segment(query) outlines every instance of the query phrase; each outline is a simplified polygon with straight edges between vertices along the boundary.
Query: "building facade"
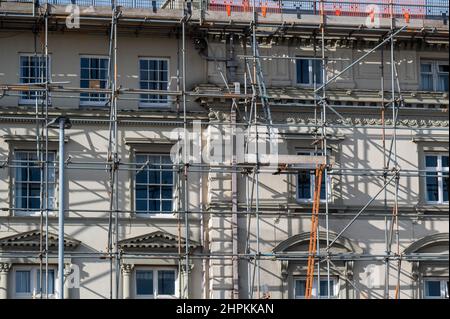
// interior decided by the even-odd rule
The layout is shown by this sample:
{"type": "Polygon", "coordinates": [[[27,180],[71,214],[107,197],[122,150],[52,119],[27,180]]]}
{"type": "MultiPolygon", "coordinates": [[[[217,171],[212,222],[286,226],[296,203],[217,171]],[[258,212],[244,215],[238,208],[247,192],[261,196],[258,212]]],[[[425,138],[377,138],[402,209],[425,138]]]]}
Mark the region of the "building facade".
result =
{"type": "Polygon", "coordinates": [[[319,203],[319,209],[312,295],[318,298],[382,299],[448,298],[448,229],[448,3],[428,1],[412,6],[399,1],[390,6],[382,1],[353,1],[352,9],[325,1],[283,1],[257,5],[253,16],[251,2],[120,1],[113,16],[110,1],[63,2],[1,1],[0,12],[0,298],[55,298],[64,291],[64,298],[305,298],[313,203],[319,203]],[[276,127],[277,170],[259,163],[261,149],[243,150],[233,136],[267,136],[276,127]],[[58,213],[62,199],[64,206],[64,287],[58,285],[58,213]],[[326,158],[327,166],[321,182],[319,200],[314,200],[317,178],[312,167],[298,165],[318,157],[326,158]],[[72,123],[65,129],[64,154],[60,154],[58,129],[49,123],[62,115],[72,123]],[[186,148],[185,135],[191,136],[192,158],[174,157],[177,146],[186,148]],[[239,153],[258,154],[257,160],[235,160],[239,153]],[[282,164],[287,156],[294,156],[297,162],[282,164]],[[61,157],[64,161],[63,171],[56,165],[61,157]],[[259,124],[252,127],[253,116],[259,124]],[[64,176],[63,191],[59,181],[64,176]]]}

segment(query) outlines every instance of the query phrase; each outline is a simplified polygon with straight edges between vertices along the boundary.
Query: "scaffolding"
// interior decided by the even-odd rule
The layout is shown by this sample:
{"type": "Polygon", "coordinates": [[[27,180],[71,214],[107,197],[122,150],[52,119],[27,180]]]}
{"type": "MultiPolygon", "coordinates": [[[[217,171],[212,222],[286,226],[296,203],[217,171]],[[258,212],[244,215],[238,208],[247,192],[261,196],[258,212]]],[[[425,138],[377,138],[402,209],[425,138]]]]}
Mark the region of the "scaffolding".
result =
{"type": "MultiPolygon", "coordinates": [[[[330,274],[334,260],[376,260],[385,262],[385,298],[389,298],[390,263],[396,262],[398,272],[394,298],[400,298],[400,274],[402,261],[423,260],[448,260],[448,255],[436,254],[402,254],[400,250],[399,213],[398,193],[400,176],[423,177],[427,173],[423,170],[400,169],[397,157],[397,131],[404,129],[398,126],[399,113],[404,106],[395,53],[395,38],[409,32],[425,32],[423,27],[409,26],[410,20],[440,19],[447,24],[448,4],[444,1],[426,2],[422,1],[386,0],[379,1],[381,18],[391,21],[389,29],[375,28],[367,31],[379,39],[376,45],[331,78],[327,79],[327,16],[369,17],[373,22],[375,11],[366,12],[361,9],[375,1],[334,1],[322,0],[265,2],[256,0],[238,1],[152,1],[75,1],[81,5],[110,6],[111,17],[88,15],[80,15],[80,21],[109,28],[107,84],[106,88],[82,88],[51,82],[49,75],[49,21],[65,20],[66,16],[51,11],[52,6],[72,3],[63,1],[16,0],[3,3],[31,4],[32,13],[1,12],[0,19],[34,20],[37,33],[43,34],[41,49],[36,46],[35,52],[42,64],[39,84],[0,84],[0,97],[35,92],[35,115],[1,115],[0,120],[33,120],[36,126],[36,163],[41,170],[40,205],[40,246],[38,255],[26,251],[0,252],[0,257],[38,257],[40,261],[40,297],[48,297],[48,274],[50,253],[48,240],[49,214],[56,211],[49,203],[49,172],[58,162],[49,158],[49,127],[59,122],[60,133],[67,127],[67,121],[51,121],[55,113],[49,108],[51,97],[67,94],[92,93],[101,94],[107,97],[108,118],[91,120],[103,123],[109,127],[107,162],[93,162],[73,161],[70,157],[59,159],[60,202],[59,206],[60,220],[69,212],[105,212],[64,207],[63,177],[66,169],[106,171],[108,177],[109,211],[107,252],[60,252],[60,256],[109,259],[109,298],[119,298],[120,267],[122,258],[169,258],[178,260],[179,272],[185,274],[186,289],[189,293],[190,260],[231,259],[233,266],[233,276],[237,274],[239,260],[248,260],[248,298],[263,298],[260,260],[295,260],[308,262],[307,298],[311,297],[313,276],[321,277],[321,263],[326,263],[327,297],[331,298],[330,274]],[[137,172],[143,169],[152,170],[150,163],[125,162],[120,157],[118,127],[127,124],[157,125],[165,124],[183,128],[177,139],[185,144],[177,162],[162,168],[176,174],[177,207],[178,253],[143,252],[139,253],[128,253],[120,250],[120,215],[134,213],[119,208],[119,171],[137,172]],[[262,253],[260,247],[260,216],[277,216],[281,212],[264,210],[260,207],[260,174],[273,174],[273,169],[263,166],[257,146],[260,138],[274,138],[273,129],[286,127],[309,128],[314,136],[314,155],[320,163],[317,169],[312,213],[291,212],[285,217],[312,216],[309,254],[292,254],[262,253]],[[337,108],[329,103],[327,87],[346,72],[378,50],[381,52],[381,102],[379,107],[382,125],[373,127],[382,131],[383,155],[383,168],[367,170],[334,167],[328,151],[328,140],[332,129],[359,129],[358,125],[347,123],[337,108]],[[296,59],[296,57],[261,56],[259,52],[260,39],[273,38],[284,25],[283,14],[295,14],[299,20],[304,15],[314,15],[320,18],[319,22],[310,26],[290,25],[291,29],[311,28],[313,35],[314,60],[320,61],[321,70],[313,70],[314,103],[308,106],[314,109],[314,124],[289,124],[273,122],[270,109],[277,97],[271,96],[264,79],[262,59],[296,59]],[[118,27],[122,23],[138,23],[144,26],[176,25],[178,30],[180,66],[176,73],[177,90],[149,90],[121,87],[118,77],[118,27]],[[209,29],[206,12],[218,12],[229,17],[233,14],[251,14],[248,22],[237,19],[227,30],[228,21],[214,21],[213,25],[220,29],[219,33],[228,37],[232,47],[237,33],[244,48],[244,93],[232,90],[227,74],[221,67],[217,58],[213,58],[225,88],[226,93],[202,93],[187,90],[186,37],[190,27],[209,29]],[[237,162],[235,145],[231,164],[207,164],[191,163],[187,153],[189,128],[196,124],[187,107],[188,99],[221,98],[231,102],[229,122],[213,123],[218,127],[245,128],[249,132],[245,143],[245,155],[251,155],[250,139],[256,139],[253,162],[237,162]],[[331,241],[329,234],[329,191],[325,188],[324,208],[319,209],[322,175],[325,182],[332,176],[343,176],[383,178],[383,184],[379,189],[356,214],[345,215],[352,218],[331,241]],[[376,255],[332,254],[329,250],[346,231],[367,209],[376,199],[385,193],[385,209],[389,208],[386,193],[388,187],[394,187],[394,199],[391,214],[377,214],[386,218],[385,254],[376,255]],[[193,254],[190,250],[189,218],[192,213],[207,216],[232,217],[233,253],[211,253],[207,251],[193,254]],[[230,210],[189,210],[189,194],[188,175],[193,172],[202,174],[217,173],[231,173],[232,197],[230,210]],[[118,102],[125,95],[138,96],[142,94],[160,94],[172,97],[177,105],[177,118],[173,120],[159,120],[144,118],[121,117],[118,102]],[[175,10],[177,14],[170,18],[148,18],[122,17],[122,7],[175,10]],[[247,216],[247,234],[255,222],[256,244],[252,251],[250,235],[246,238],[245,251],[239,252],[237,241],[237,216],[247,216]],[[246,178],[246,205],[237,203],[237,176],[240,172],[246,178]],[[385,88],[384,49],[390,52],[390,88],[385,88]],[[319,248],[319,223],[326,231],[326,248],[319,248]],[[341,125],[329,124],[326,117],[331,112],[343,120],[341,125]],[[258,16],[280,15],[279,23],[260,21],[258,16]],[[277,30],[268,36],[261,26],[277,30]],[[392,113],[390,127],[386,123],[388,112],[392,113]],[[398,19],[405,20],[402,26],[395,25],[398,19]],[[323,83],[319,82],[317,71],[321,72],[323,83]],[[389,128],[392,132],[390,139],[386,132],[389,128]],[[247,53],[248,42],[250,46],[251,54],[247,53]],[[183,229],[185,242],[181,243],[183,229]]],[[[295,156],[279,167],[277,174],[295,175],[304,168],[305,158],[295,156]]],[[[22,167],[23,162],[7,158],[0,162],[1,169],[22,167]]],[[[58,269],[61,288],[60,298],[63,298],[64,265],[62,260],[58,269]]],[[[239,298],[239,282],[234,276],[232,298],[239,298]]],[[[64,231],[60,223],[60,245],[63,249],[64,231]]],[[[77,125],[79,118],[71,117],[71,125],[77,125]]],[[[7,209],[13,213],[18,209],[11,206],[7,209]]],[[[307,167],[312,170],[316,167],[310,163],[307,167]]],[[[59,138],[64,145],[64,134],[59,138]]],[[[294,100],[290,105],[299,105],[294,100]]]]}

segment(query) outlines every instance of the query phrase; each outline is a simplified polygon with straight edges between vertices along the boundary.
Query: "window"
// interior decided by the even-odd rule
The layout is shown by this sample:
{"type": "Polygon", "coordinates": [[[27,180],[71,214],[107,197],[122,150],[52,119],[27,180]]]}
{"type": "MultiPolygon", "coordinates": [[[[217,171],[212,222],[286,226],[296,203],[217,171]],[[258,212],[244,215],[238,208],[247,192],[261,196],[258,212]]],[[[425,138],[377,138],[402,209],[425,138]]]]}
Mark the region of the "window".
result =
{"type": "Polygon", "coordinates": [[[142,298],[170,298],[176,296],[176,288],[177,282],[176,271],[172,269],[137,269],[135,275],[136,296],[142,298]]]}
{"type": "Polygon", "coordinates": [[[424,298],[427,299],[448,299],[449,297],[449,282],[448,278],[428,278],[424,280],[424,298]]]}
{"type": "MultiPolygon", "coordinates": [[[[302,299],[305,297],[306,287],[306,278],[299,278],[294,280],[295,285],[294,288],[294,293],[295,299],[302,299]]],[[[330,297],[335,298],[338,296],[339,287],[338,286],[338,279],[335,277],[330,277],[330,289],[331,287],[330,297]]],[[[326,278],[320,280],[320,298],[328,298],[328,281],[326,278]]],[[[318,278],[314,278],[312,290],[312,298],[318,298],[317,279],[318,278]]]]}
{"type": "MultiPolygon", "coordinates": [[[[168,79],[169,75],[168,66],[168,59],[145,58],[141,58],[139,62],[140,74],[140,89],[151,90],[168,90],[168,86],[169,82],[168,79]]],[[[167,105],[168,101],[167,95],[153,94],[141,94],[140,99],[140,105],[144,107],[147,106],[162,106],[167,105]]]]}
{"type": "Polygon", "coordinates": [[[426,201],[430,203],[434,203],[441,204],[449,202],[448,196],[449,176],[449,155],[431,154],[425,154],[426,178],[426,201]]]}
{"type": "Polygon", "coordinates": [[[322,65],[322,61],[320,60],[304,58],[297,58],[296,61],[296,68],[297,84],[312,86],[314,83],[314,79],[317,84],[322,84],[323,82],[322,65]]]}
{"type": "Polygon", "coordinates": [[[136,154],[136,164],[137,162],[135,181],[135,202],[136,212],[139,214],[160,214],[172,212],[174,181],[173,166],[169,155],[143,154],[136,154]]]}
{"type": "MultiPolygon", "coordinates": [[[[108,72],[108,59],[101,57],[81,57],[80,82],[80,88],[99,89],[105,89],[107,84],[108,72]]],[[[106,94],[98,93],[80,93],[80,105],[90,105],[94,106],[97,105],[104,106],[106,103],[106,94]]]]}
{"type": "MultiPolygon", "coordinates": [[[[20,78],[19,80],[21,84],[44,83],[47,79],[46,69],[45,64],[45,56],[35,55],[20,55],[20,78]]],[[[44,92],[30,91],[25,91],[20,94],[20,98],[19,103],[24,104],[31,104],[36,102],[36,100],[41,103],[44,96],[44,92]]]]}
{"type": "MultiPolygon", "coordinates": [[[[302,201],[313,201],[314,192],[315,184],[315,170],[306,169],[304,170],[300,170],[297,176],[297,200],[302,201]]],[[[325,188],[327,188],[328,195],[328,199],[332,198],[331,197],[331,187],[330,176],[328,176],[328,183],[325,183],[325,174],[322,174],[322,178],[320,195],[320,199],[324,201],[326,198],[325,188]]],[[[309,151],[300,151],[296,154],[301,155],[313,156],[315,152],[309,151]]]]}
{"type": "MultiPolygon", "coordinates": [[[[37,153],[36,151],[15,151],[14,156],[15,183],[14,184],[14,206],[16,214],[39,214],[41,209],[41,181],[43,180],[41,174],[45,174],[45,170],[42,170],[38,160],[37,153]]],[[[55,201],[55,152],[48,152],[48,197],[49,209],[53,209],[55,201]]]]}
{"type": "Polygon", "coordinates": [[[428,91],[442,91],[449,92],[449,67],[448,62],[440,61],[422,61],[420,66],[421,76],[421,90],[428,91]]]}
{"type": "Polygon", "coordinates": [[[48,272],[43,267],[42,279],[40,273],[40,266],[28,266],[26,267],[16,267],[14,270],[14,294],[16,298],[32,298],[39,297],[41,294],[46,295],[46,286],[48,289],[48,293],[49,297],[55,297],[55,269],[48,269],[48,272]],[[46,274],[48,273],[48,286],[47,285],[46,274]],[[41,288],[41,280],[42,280],[42,291],[41,288]]]}

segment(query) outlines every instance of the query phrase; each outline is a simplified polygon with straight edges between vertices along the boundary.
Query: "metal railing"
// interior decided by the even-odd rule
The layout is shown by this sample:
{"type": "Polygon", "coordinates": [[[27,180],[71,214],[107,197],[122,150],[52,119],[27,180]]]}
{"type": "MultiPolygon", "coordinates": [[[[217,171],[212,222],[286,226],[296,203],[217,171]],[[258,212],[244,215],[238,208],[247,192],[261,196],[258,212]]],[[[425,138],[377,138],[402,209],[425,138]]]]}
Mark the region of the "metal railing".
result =
{"type": "MultiPolygon", "coordinates": [[[[322,2],[323,4],[323,14],[331,16],[346,16],[365,17],[371,14],[375,14],[381,17],[390,17],[392,10],[395,17],[403,17],[407,16],[411,18],[424,19],[439,19],[448,17],[449,13],[449,4],[448,0],[393,0],[391,5],[391,0],[344,0],[340,1],[332,0],[242,0],[129,0],[117,0],[117,4],[125,8],[150,9],[156,10],[161,9],[182,9],[186,1],[190,3],[193,9],[198,9],[200,1],[206,2],[206,10],[215,11],[224,11],[230,16],[236,12],[252,12],[254,4],[256,11],[264,15],[271,13],[318,15],[322,14],[322,2]]],[[[64,5],[75,4],[81,6],[95,6],[111,7],[112,0],[48,0],[48,3],[56,5],[64,5]]],[[[0,2],[32,3],[38,1],[42,4],[47,0],[0,0],[0,2]]]]}

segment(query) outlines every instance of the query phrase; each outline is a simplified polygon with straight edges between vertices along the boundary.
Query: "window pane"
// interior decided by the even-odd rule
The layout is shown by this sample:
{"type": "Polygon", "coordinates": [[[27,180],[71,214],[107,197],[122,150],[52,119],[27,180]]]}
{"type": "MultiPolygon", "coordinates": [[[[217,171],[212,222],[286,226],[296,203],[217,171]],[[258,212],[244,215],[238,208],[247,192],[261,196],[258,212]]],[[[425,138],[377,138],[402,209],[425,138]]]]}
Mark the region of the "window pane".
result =
{"type": "Polygon", "coordinates": [[[313,71],[315,75],[316,79],[316,83],[318,84],[322,84],[323,82],[323,76],[322,65],[322,61],[320,60],[313,60],[313,66],[314,70],[313,71]]]}
{"type": "Polygon", "coordinates": [[[447,156],[442,156],[442,167],[445,168],[449,168],[449,157],[447,156]]]}
{"type": "Polygon", "coordinates": [[[449,90],[449,81],[448,74],[446,75],[439,75],[438,78],[438,85],[437,90],[439,91],[448,92],[449,90]]]}
{"type": "Polygon", "coordinates": [[[167,270],[160,271],[162,270],[158,271],[158,294],[161,295],[174,295],[175,293],[175,271],[167,270]]]}
{"type": "Polygon", "coordinates": [[[29,271],[16,271],[15,274],[15,283],[16,293],[31,293],[31,272],[29,271]]]}
{"type": "Polygon", "coordinates": [[[429,201],[437,201],[439,200],[438,189],[438,177],[434,176],[437,174],[434,172],[427,172],[427,175],[432,175],[426,177],[426,181],[427,199],[429,201]]]}
{"type": "Polygon", "coordinates": [[[322,176],[321,186],[320,195],[320,199],[325,200],[326,198],[326,188],[325,175],[323,171],[322,176]]]}
{"type": "MultiPolygon", "coordinates": [[[[48,282],[48,294],[54,294],[54,270],[48,270],[49,279],[48,282]]],[[[46,292],[46,284],[47,286],[46,279],[46,273],[47,273],[44,269],[43,271],[42,281],[43,285],[42,292],[44,295],[46,292]]],[[[37,273],[37,291],[40,292],[40,271],[38,268],[37,273]]]]}
{"type": "Polygon", "coordinates": [[[301,297],[302,299],[305,295],[306,289],[306,280],[296,280],[295,283],[295,296],[296,298],[301,297]]]}
{"type": "Polygon", "coordinates": [[[435,156],[426,156],[426,167],[437,167],[437,158],[439,157],[435,156]]]}
{"type": "Polygon", "coordinates": [[[431,73],[432,71],[432,64],[430,63],[421,63],[421,72],[424,73],[431,73]]]}
{"type": "Polygon", "coordinates": [[[301,199],[311,199],[311,176],[309,171],[301,171],[298,176],[298,181],[297,185],[298,189],[298,198],[301,199]]]}
{"type": "MultiPolygon", "coordinates": [[[[449,200],[449,177],[447,176],[448,177],[443,177],[443,200],[444,202],[448,202],[449,200]]],[[[448,174],[448,172],[445,173],[448,174]]]]}
{"type": "Polygon", "coordinates": [[[147,207],[147,200],[136,200],[136,211],[139,212],[147,212],[148,208],[147,207]]]}
{"type": "Polygon", "coordinates": [[[426,288],[426,296],[431,297],[439,297],[441,296],[440,285],[440,281],[426,281],[425,290],[426,288]]]}
{"type": "Polygon", "coordinates": [[[136,271],[136,290],[138,295],[153,295],[153,271],[136,271]]]}
{"type": "Polygon", "coordinates": [[[422,74],[421,77],[421,89],[427,91],[433,91],[433,76],[430,74],[422,74]]]}
{"type": "Polygon", "coordinates": [[[298,59],[296,60],[297,78],[297,83],[302,84],[310,84],[309,77],[309,60],[305,59],[298,59]]]}
{"type": "MultiPolygon", "coordinates": [[[[320,283],[320,295],[321,297],[328,296],[328,281],[326,280],[321,280],[320,283]]],[[[330,287],[331,291],[330,292],[330,296],[334,296],[334,280],[330,280],[330,287]]]]}
{"type": "Polygon", "coordinates": [[[162,203],[162,211],[165,212],[171,212],[172,210],[172,200],[163,200],[162,203]]]}

